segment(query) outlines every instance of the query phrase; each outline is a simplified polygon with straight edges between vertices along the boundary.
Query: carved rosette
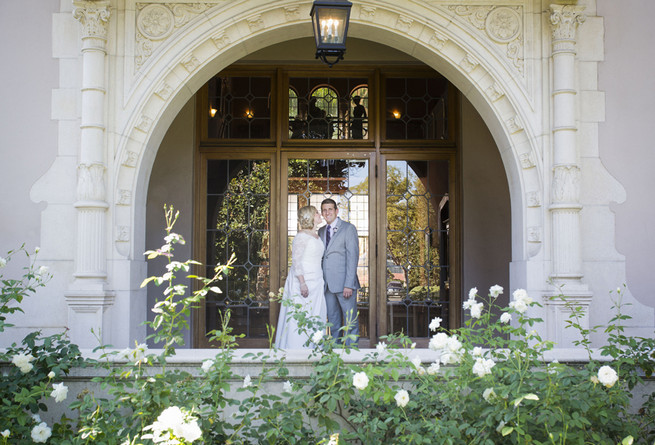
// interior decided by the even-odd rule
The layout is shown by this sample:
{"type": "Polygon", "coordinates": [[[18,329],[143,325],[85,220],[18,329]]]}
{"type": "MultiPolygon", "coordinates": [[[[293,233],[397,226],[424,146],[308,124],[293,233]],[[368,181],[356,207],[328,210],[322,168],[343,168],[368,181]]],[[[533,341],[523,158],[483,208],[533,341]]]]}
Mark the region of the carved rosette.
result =
{"type": "Polygon", "coordinates": [[[108,1],[75,1],[74,6],[73,17],[81,23],[83,27],[83,38],[92,38],[107,41],[108,25],[111,13],[108,1]]]}
{"type": "Polygon", "coordinates": [[[578,25],[583,23],[586,18],[583,13],[584,7],[580,6],[566,5],[550,5],[551,11],[550,19],[552,27],[552,33],[553,41],[565,40],[568,41],[575,41],[577,29],[578,25]]]}
{"type": "Polygon", "coordinates": [[[572,203],[578,203],[580,191],[580,168],[576,165],[561,165],[555,167],[553,173],[553,204],[572,203]]]}
{"type": "Polygon", "coordinates": [[[137,3],[136,30],[136,43],[135,70],[139,70],[156,49],[179,28],[185,25],[195,17],[216,5],[209,3],[137,3]]]}
{"type": "Polygon", "coordinates": [[[79,201],[95,201],[102,202],[105,198],[105,191],[104,178],[105,166],[101,164],[96,163],[92,164],[78,164],[78,171],[77,197],[79,201]]]}
{"type": "Polygon", "coordinates": [[[484,32],[488,38],[498,46],[504,50],[505,55],[509,60],[517,71],[523,75],[525,70],[524,65],[523,13],[523,6],[449,6],[448,8],[459,16],[465,19],[477,29],[484,32]]]}

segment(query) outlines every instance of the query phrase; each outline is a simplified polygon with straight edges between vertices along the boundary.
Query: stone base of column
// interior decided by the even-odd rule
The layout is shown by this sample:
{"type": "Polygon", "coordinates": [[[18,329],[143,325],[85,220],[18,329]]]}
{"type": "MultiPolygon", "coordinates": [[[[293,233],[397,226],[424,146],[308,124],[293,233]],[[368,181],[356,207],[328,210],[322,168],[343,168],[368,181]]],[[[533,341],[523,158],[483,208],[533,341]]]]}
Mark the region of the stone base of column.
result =
{"type": "Polygon", "coordinates": [[[589,309],[593,295],[587,286],[579,283],[568,283],[559,290],[554,291],[543,294],[543,301],[546,330],[546,339],[556,343],[555,348],[569,348],[576,347],[575,343],[583,338],[580,333],[579,329],[575,329],[571,324],[576,324],[585,330],[589,330],[589,309]]]}
{"type": "Polygon", "coordinates": [[[106,291],[101,283],[96,283],[97,285],[90,288],[70,290],[64,293],[68,307],[68,323],[70,340],[81,348],[87,348],[91,349],[110,342],[109,334],[111,325],[110,317],[107,308],[113,305],[115,296],[113,292],[106,291]]]}

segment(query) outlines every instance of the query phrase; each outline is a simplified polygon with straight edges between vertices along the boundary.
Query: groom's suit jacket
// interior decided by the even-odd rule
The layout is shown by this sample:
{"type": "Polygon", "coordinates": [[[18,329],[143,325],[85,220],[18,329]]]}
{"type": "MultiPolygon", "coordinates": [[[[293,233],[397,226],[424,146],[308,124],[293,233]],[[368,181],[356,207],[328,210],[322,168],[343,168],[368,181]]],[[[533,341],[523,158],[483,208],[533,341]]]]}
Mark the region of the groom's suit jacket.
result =
{"type": "MultiPolygon", "coordinates": [[[[360,284],[357,274],[357,268],[359,257],[359,243],[356,229],[354,225],[345,221],[340,220],[337,231],[333,231],[330,242],[325,251],[323,257],[323,272],[326,285],[329,291],[333,293],[342,293],[345,286],[352,289],[360,289],[360,284]]],[[[326,240],[326,226],[319,228],[319,235],[324,244],[326,240]]]]}

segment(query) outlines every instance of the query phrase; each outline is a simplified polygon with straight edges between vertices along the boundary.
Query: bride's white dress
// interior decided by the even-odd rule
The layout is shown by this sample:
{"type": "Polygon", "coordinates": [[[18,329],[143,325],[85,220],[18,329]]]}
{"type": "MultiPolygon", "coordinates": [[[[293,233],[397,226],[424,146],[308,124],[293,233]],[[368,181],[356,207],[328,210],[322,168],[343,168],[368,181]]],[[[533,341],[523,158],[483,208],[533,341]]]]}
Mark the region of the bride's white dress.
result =
{"type": "MultiPolygon", "coordinates": [[[[327,312],[324,294],[324,284],[322,266],[322,258],[324,251],[324,246],[322,241],[305,232],[298,232],[292,243],[292,264],[284,286],[283,300],[289,300],[294,304],[300,304],[309,316],[318,316],[323,323],[327,321],[327,312]],[[302,275],[308,287],[309,293],[307,298],[302,298],[298,276],[302,275]]],[[[278,348],[285,349],[292,349],[309,348],[312,344],[306,344],[312,333],[300,333],[298,329],[298,323],[291,315],[291,308],[283,304],[280,309],[280,313],[277,326],[275,343],[278,348]]]]}

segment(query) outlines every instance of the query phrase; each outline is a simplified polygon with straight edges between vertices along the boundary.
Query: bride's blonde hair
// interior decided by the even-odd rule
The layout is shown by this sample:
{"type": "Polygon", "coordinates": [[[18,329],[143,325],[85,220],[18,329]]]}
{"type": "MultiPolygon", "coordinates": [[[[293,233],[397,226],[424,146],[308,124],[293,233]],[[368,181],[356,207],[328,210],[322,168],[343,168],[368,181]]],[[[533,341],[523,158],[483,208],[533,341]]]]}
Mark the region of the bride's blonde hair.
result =
{"type": "Polygon", "coordinates": [[[314,206],[305,206],[300,208],[298,212],[298,223],[301,229],[314,229],[314,220],[317,210],[314,206]]]}

